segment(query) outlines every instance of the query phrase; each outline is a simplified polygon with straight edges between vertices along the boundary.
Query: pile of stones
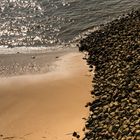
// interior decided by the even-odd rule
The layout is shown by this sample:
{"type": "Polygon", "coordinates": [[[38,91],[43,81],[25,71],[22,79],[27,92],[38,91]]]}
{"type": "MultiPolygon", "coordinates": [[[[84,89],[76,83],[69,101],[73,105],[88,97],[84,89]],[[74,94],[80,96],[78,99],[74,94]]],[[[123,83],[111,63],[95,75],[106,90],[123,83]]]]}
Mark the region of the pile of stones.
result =
{"type": "Polygon", "coordinates": [[[132,11],[126,15],[107,24],[102,26],[97,30],[88,35],[88,36],[80,41],[79,50],[88,52],[88,56],[87,61],[91,69],[95,65],[95,74],[93,80],[93,91],[90,92],[93,97],[93,101],[88,104],[90,110],[90,114],[87,120],[86,125],[86,130],[84,140],[140,140],[140,10],[135,10],[137,11],[132,11]]]}

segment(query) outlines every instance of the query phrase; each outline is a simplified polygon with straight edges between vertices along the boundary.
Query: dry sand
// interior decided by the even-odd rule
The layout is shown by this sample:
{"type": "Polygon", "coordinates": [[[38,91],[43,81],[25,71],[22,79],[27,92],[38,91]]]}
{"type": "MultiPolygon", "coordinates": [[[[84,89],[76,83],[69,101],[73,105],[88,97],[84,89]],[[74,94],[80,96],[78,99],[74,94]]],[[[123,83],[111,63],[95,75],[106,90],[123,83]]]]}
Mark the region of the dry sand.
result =
{"type": "Polygon", "coordinates": [[[85,121],[81,118],[88,116],[88,110],[83,106],[90,100],[91,80],[92,78],[91,73],[88,72],[88,67],[83,59],[82,61],[83,54],[75,52],[76,53],[69,53],[65,55],[60,57],[59,60],[53,63],[56,67],[54,70],[45,74],[32,75],[14,76],[16,77],[2,78],[0,80],[0,140],[6,139],[11,140],[21,140],[19,139],[28,140],[44,140],[42,139],[51,140],[72,140],[72,136],[73,135],[69,134],[75,131],[79,132],[82,136],[82,131],[85,121]]]}

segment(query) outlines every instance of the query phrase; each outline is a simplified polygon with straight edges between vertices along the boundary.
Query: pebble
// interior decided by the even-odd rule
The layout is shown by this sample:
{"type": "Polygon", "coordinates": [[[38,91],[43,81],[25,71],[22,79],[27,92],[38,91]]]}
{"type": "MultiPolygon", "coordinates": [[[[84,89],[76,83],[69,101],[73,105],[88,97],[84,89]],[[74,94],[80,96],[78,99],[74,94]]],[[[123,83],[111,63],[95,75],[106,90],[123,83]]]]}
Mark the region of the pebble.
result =
{"type": "Polygon", "coordinates": [[[35,59],[37,57],[33,56],[32,55],[32,59],[35,59]]]}

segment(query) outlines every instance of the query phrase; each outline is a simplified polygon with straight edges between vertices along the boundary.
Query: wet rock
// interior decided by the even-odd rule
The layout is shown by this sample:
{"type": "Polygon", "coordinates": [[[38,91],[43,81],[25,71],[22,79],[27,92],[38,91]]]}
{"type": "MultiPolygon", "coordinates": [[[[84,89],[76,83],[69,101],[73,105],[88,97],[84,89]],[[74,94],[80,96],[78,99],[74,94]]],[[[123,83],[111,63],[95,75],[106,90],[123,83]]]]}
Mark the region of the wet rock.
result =
{"type": "Polygon", "coordinates": [[[37,57],[33,56],[30,58],[34,59],[37,57]]]}

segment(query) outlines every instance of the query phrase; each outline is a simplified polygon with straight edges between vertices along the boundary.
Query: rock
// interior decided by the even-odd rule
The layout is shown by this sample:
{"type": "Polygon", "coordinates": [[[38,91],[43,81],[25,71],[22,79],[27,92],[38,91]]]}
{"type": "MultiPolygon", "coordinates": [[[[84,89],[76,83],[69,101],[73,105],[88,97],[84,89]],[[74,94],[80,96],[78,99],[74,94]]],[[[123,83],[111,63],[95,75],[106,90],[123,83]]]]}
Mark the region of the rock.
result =
{"type": "Polygon", "coordinates": [[[119,124],[117,124],[112,127],[112,132],[117,133],[117,132],[119,128],[119,124]]]}
{"type": "Polygon", "coordinates": [[[91,93],[95,100],[90,104],[90,108],[91,114],[87,121],[86,128],[89,130],[87,135],[85,135],[85,139],[89,140],[96,139],[98,140],[103,139],[107,140],[111,139],[116,140],[138,139],[139,135],[140,111],[139,113],[140,101],[140,66],[140,40],[139,42],[140,34],[140,9],[128,14],[119,19],[117,19],[103,26],[94,32],[88,35],[86,38],[82,39],[79,45],[79,50],[86,51],[88,55],[86,57],[88,64],[91,69],[95,66],[95,73],[93,79],[93,89],[91,93]]]}
{"type": "Polygon", "coordinates": [[[30,58],[34,59],[37,57],[33,56],[30,58]]]}
{"type": "Polygon", "coordinates": [[[78,136],[75,138],[79,139],[80,137],[80,135],[76,135],[78,136]]]}
{"type": "Polygon", "coordinates": [[[138,90],[134,91],[138,94],[140,94],[140,90],[138,90]]]}
{"type": "Polygon", "coordinates": [[[73,132],[73,137],[77,137],[77,132],[73,132]]]}

